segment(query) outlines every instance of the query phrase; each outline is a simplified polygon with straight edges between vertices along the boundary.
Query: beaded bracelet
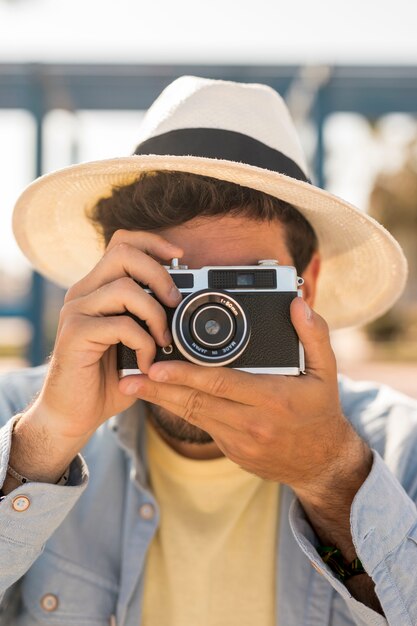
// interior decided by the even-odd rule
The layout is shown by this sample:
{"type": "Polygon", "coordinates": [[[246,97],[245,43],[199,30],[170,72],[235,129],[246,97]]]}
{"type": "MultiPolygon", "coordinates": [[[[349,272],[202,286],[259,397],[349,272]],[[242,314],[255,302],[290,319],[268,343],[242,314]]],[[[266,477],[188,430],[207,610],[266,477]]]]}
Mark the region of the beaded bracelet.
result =
{"type": "Polygon", "coordinates": [[[357,556],[350,564],[345,561],[341,551],[337,547],[323,546],[318,546],[317,551],[324,561],[332,570],[340,581],[345,582],[354,576],[366,573],[361,562],[357,556]]]}
{"type": "MultiPolygon", "coordinates": [[[[29,482],[36,482],[20,474],[14,469],[9,465],[7,467],[7,473],[20,482],[20,484],[25,484],[29,482]]],[[[58,485],[66,485],[68,481],[69,477],[70,466],[69,466],[55,484],[58,485]]]]}

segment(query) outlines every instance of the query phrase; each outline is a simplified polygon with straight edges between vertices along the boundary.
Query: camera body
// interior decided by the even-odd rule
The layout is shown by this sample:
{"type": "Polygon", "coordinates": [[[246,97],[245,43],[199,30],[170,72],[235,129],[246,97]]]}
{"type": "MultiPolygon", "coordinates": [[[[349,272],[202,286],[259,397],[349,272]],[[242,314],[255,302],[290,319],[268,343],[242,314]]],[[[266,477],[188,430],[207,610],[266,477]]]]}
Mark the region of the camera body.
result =
{"type": "MultiPolygon", "coordinates": [[[[170,266],[164,266],[171,275],[183,298],[177,307],[171,308],[163,305],[174,341],[170,346],[162,348],[158,346],[155,361],[183,360],[204,366],[225,366],[253,373],[297,375],[304,371],[304,349],[290,320],[290,305],[293,298],[301,296],[302,278],[297,277],[296,268],[289,266],[280,266],[276,260],[260,260],[257,265],[245,266],[206,266],[199,269],[191,269],[178,263],[178,259],[173,259],[170,266]]],[[[117,351],[119,377],[141,373],[138,368],[135,351],[119,343],[117,351]]],[[[129,313],[146,331],[146,323],[129,313]]],[[[148,287],[140,283],[144,290],[156,297],[148,287]]]]}

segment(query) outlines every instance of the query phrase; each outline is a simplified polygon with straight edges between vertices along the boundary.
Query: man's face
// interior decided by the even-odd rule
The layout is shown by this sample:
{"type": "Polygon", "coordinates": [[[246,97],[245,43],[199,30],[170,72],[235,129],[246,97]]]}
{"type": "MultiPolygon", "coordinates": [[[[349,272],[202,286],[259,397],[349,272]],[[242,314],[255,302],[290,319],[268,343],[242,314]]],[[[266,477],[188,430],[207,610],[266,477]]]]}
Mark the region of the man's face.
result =
{"type": "MultiPolygon", "coordinates": [[[[178,245],[185,251],[180,263],[187,265],[190,270],[212,265],[256,265],[259,259],[277,259],[281,265],[294,265],[286,245],[283,226],[279,221],[267,222],[256,221],[240,216],[218,216],[205,218],[196,218],[180,226],[158,229],[158,233],[165,237],[170,242],[178,245]]],[[[172,413],[156,405],[147,403],[149,411],[156,426],[169,438],[192,443],[206,444],[213,441],[209,434],[172,413]]],[[[313,304],[310,296],[309,303],[313,304]]]]}

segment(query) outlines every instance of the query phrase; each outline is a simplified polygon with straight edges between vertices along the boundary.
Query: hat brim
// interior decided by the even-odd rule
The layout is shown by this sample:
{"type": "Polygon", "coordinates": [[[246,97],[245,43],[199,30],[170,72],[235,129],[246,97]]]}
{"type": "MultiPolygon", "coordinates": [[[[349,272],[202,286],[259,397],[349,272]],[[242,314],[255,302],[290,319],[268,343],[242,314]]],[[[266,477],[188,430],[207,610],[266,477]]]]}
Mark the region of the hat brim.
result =
{"type": "Polygon", "coordinates": [[[322,262],[314,308],[324,317],[332,329],[354,326],[368,322],[380,316],[393,305],[404,289],[407,276],[407,262],[397,241],[376,221],[345,201],[315,186],[275,172],[241,163],[191,156],[141,155],[77,164],[40,177],[27,187],[18,199],[14,209],[13,228],[17,243],[36,269],[47,278],[64,287],[68,287],[86,275],[100,259],[104,251],[104,243],[87,217],[88,212],[100,198],[111,195],[113,187],[130,184],[144,171],[168,170],[188,172],[212,177],[255,189],[284,200],[295,206],[312,225],[317,235],[322,262]]]}

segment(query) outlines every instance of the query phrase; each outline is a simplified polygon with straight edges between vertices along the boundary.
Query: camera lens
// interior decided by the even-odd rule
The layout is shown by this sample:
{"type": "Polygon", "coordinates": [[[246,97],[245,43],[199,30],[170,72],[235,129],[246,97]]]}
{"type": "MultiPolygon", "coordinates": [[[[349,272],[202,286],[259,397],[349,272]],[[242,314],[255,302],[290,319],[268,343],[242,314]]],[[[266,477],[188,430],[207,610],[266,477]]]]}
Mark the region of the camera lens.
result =
{"type": "Polygon", "coordinates": [[[235,325],[231,315],[228,311],[219,306],[208,306],[206,307],[200,307],[192,316],[190,321],[191,333],[195,341],[210,347],[219,347],[225,345],[233,335],[235,330],[235,325]]]}
{"type": "Polygon", "coordinates": [[[225,365],[232,362],[240,356],[247,346],[250,335],[250,327],[247,316],[238,301],[225,291],[205,289],[191,294],[181,302],[175,311],[172,323],[172,330],[174,341],[181,353],[189,360],[195,363],[205,365],[225,365]]]}
{"type": "Polygon", "coordinates": [[[206,331],[209,335],[213,335],[218,333],[220,329],[220,325],[214,320],[208,320],[205,325],[205,329],[206,331]]]}

